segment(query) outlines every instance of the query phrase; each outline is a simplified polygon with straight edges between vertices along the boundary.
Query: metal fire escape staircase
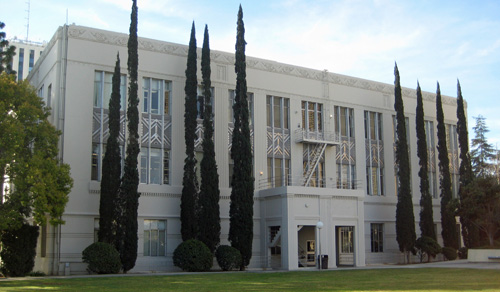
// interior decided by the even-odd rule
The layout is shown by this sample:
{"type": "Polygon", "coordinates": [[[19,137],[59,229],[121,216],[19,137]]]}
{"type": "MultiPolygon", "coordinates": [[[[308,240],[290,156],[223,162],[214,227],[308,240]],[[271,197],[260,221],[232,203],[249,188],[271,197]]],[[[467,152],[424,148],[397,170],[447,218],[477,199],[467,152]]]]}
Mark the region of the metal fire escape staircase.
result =
{"type": "Polygon", "coordinates": [[[334,133],[330,132],[323,132],[309,131],[306,129],[297,129],[295,132],[296,142],[301,143],[306,143],[314,146],[308,157],[307,163],[303,171],[303,177],[304,181],[303,186],[308,186],[318,165],[322,158],[328,145],[331,146],[340,144],[340,139],[334,133]]]}
{"type": "Polygon", "coordinates": [[[319,143],[317,144],[316,144],[312,152],[310,153],[309,158],[307,165],[307,166],[304,170],[304,172],[303,177],[306,178],[304,184],[304,186],[308,186],[311,179],[316,168],[317,168],[318,164],[322,157],[328,144],[324,143],[319,143]]]}

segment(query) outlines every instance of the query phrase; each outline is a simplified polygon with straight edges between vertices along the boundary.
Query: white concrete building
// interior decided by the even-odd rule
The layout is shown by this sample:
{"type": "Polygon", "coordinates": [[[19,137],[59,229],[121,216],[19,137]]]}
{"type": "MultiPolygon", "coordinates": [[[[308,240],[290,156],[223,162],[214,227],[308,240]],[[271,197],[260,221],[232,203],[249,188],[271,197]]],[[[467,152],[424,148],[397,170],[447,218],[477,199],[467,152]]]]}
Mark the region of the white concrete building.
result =
{"type": "MultiPolygon", "coordinates": [[[[397,247],[395,230],[396,194],[394,159],[394,86],[347,76],[304,68],[247,56],[247,79],[252,117],[255,188],[253,256],[249,268],[297,269],[315,266],[318,253],[329,256],[328,269],[343,265],[360,266],[375,263],[397,262],[404,260],[397,247]],[[324,224],[321,229],[315,228],[320,220],[324,224]]],[[[59,28],[28,78],[52,108],[51,121],[62,131],[60,155],[64,162],[70,164],[74,184],[63,218],[67,223],[57,228],[42,228],[37,251],[36,269],[55,274],[85,273],[85,266],[81,261],[81,251],[95,240],[98,227],[99,193],[103,148],[107,138],[107,109],[116,54],[121,53],[122,99],[126,99],[127,83],[126,69],[128,35],[72,25],[59,28]]],[[[138,259],[134,271],[156,271],[173,270],[172,253],[181,240],[179,219],[184,157],[184,93],[187,46],[149,39],[139,38],[139,77],[141,154],[139,161],[140,182],[138,259]]],[[[229,153],[232,129],[232,101],[235,85],[234,54],[211,51],[212,82],[214,98],[216,156],[220,178],[221,244],[228,244],[231,162],[229,153]]],[[[415,123],[416,94],[414,89],[402,88],[409,131],[413,200],[417,234],[420,198],[415,123]]],[[[435,93],[424,93],[424,104],[428,130],[434,214],[437,230],[440,235],[440,212],[437,185],[438,176],[436,148],[435,93]]],[[[456,140],[456,98],[443,96],[443,105],[450,141],[450,153],[453,176],[456,180],[458,170],[458,154],[456,140]]],[[[202,128],[200,119],[198,131],[197,149],[201,149],[202,128]]],[[[124,112],[122,112],[122,146],[126,138],[124,112]]]]}
{"type": "Polygon", "coordinates": [[[43,42],[44,43],[30,41],[26,41],[15,38],[10,40],[9,41],[9,45],[12,45],[16,47],[15,54],[12,61],[12,69],[17,72],[17,80],[21,80],[26,79],[29,74],[33,68],[36,62],[40,58],[47,43],[43,42]]]}

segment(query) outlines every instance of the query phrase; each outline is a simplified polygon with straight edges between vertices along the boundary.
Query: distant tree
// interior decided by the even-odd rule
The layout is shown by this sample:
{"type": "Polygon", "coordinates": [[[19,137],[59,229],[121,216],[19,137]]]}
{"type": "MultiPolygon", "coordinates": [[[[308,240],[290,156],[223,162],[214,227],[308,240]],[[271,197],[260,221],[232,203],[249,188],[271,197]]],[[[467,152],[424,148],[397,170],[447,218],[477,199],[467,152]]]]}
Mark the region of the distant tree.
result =
{"type": "Polygon", "coordinates": [[[138,202],[140,194],[138,191],[139,175],[137,168],[138,162],[138,156],[140,152],[138,131],[139,119],[138,107],[139,103],[138,92],[138,45],[137,34],[138,12],[136,0],[133,0],[129,33],[128,48],[128,62],[127,60],[129,79],[127,116],[128,122],[128,134],[124,172],[120,189],[120,193],[117,206],[120,217],[117,225],[117,238],[116,247],[120,254],[120,258],[122,263],[122,268],[125,273],[134,267],[137,259],[138,235],[138,202]]]}
{"type": "Polygon", "coordinates": [[[493,176],[482,176],[477,178],[471,183],[464,188],[464,198],[462,201],[463,209],[463,213],[472,220],[473,224],[487,234],[489,246],[493,246],[495,234],[500,231],[500,185],[493,176]]]}
{"type": "Polygon", "coordinates": [[[182,188],[180,217],[181,221],[181,233],[183,241],[191,239],[196,239],[198,230],[196,209],[198,189],[198,185],[196,172],[195,143],[196,135],[197,119],[197,51],[195,33],[195,26],[193,21],[192,26],[187,60],[185,92],[185,111],[184,115],[185,137],[185,146],[186,156],[184,165],[183,188],[182,188]]]}
{"type": "Polygon", "coordinates": [[[114,244],[115,240],[114,234],[115,224],[117,216],[115,206],[117,202],[121,180],[121,159],[119,142],[120,122],[120,102],[121,98],[120,91],[120,82],[121,78],[119,53],[117,56],[114,73],[112,79],[112,88],[111,97],[109,103],[109,136],[106,144],[106,148],[102,164],[102,176],[100,186],[99,228],[98,235],[98,241],[114,244]]]}
{"type": "MultiPolygon", "coordinates": [[[[6,33],[4,32],[0,32],[0,73],[5,72],[8,74],[16,74],[16,71],[13,70],[11,65],[14,57],[16,53],[15,54],[16,47],[12,45],[9,45],[9,41],[6,38],[6,33]]],[[[3,29],[5,27],[5,23],[4,23],[0,21],[0,29],[3,29]]]]}
{"type": "Polygon", "coordinates": [[[406,127],[403,102],[401,90],[399,70],[396,63],[394,71],[395,77],[395,102],[394,106],[396,113],[396,132],[397,136],[396,145],[396,163],[398,167],[398,199],[396,213],[396,237],[400,251],[404,253],[407,262],[410,262],[410,253],[413,249],[416,240],[415,223],[411,190],[410,185],[410,175],[409,154],[407,140],[406,127]]]}
{"type": "Polygon", "coordinates": [[[460,175],[459,182],[459,193],[460,199],[459,212],[463,238],[465,246],[469,248],[476,247],[479,243],[479,230],[473,225],[471,220],[466,212],[462,212],[463,207],[466,207],[462,201],[466,200],[467,193],[464,192],[464,188],[473,182],[474,176],[472,170],[470,153],[469,152],[469,145],[467,125],[467,119],[465,113],[464,101],[461,90],[460,82],[457,79],[457,131],[460,150],[460,167],[459,171],[460,175]]]}
{"type": "Polygon", "coordinates": [[[475,137],[471,141],[472,146],[471,157],[472,167],[474,174],[478,177],[486,177],[491,173],[492,165],[491,161],[495,158],[494,150],[492,146],[487,141],[486,135],[489,131],[488,127],[486,126],[485,119],[482,115],[477,116],[479,117],[475,117],[476,121],[476,125],[473,129],[475,133],[475,137]]]}
{"type": "Polygon", "coordinates": [[[203,148],[203,157],[201,161],[201,182],[199,198],[199,239],[206,244],[213,254],[220,241],[220,219],[219,200],[220,196],[219,183],[213,138],[214,132],[212,108],[211,95],[211,79],[209,37],[208,26],[205,26],[204,39],[202,51],[201,69],[203,78],[204,112],[203,120],[204,134],[202,146],[203,148]]]}
{"type": "Polygon", "coordinates": [[[420,220],[419,224],[422,237],[429,237],[436,240],[436,236],[434,228],[432,200],[432,197],[429,190],[428,165],[428,157],[426,136],[425,127],[424,113],[423,100],[420,86],[417,82],[417,96],[416,119],[417,147],[417,153],[419,160],[420,169],[418,174],[420,178],[420,190],[421,194],[420,203],[421,210],[420,211],[420,220]]]}
{"type": "Polygon", "coordinates": [[[452,201],[452,190],[450,170],[450,164],[448,154],[443,110],[442,105],[442,101],[439,84],[438,82],[437,86],[436,101],[437,129],[438,143],[437,148],[438,152],[440,176],[441,204],[441,215],[442,233],[444,247],[448,247],[458,249],[458,244],[457,239],[455,213],[451,205],[452,201]]]}
{"type": "Polygon", "coordinates": [[[14,76],[1,73],[0,78],[0,188],[4,193],[0,192],[0,237],[3,230],[16,230],[21,227],[28,217],[32,218],[35,224],[45,225],[48,217],[52,225],[63,224],[62,216],[73,184],[69,165],[62,163],[58,158],[58,146],[60,133],[48,120],[50,112],[41,98],[37,96],[35,89],[26,81],[16,82],[14,76]]]}
{"type": "Polygon", "coordinates": [[[244,26],[242,8],[240,4],[238,15],[237,28],[237,35],[235,60],[235,71],[237,76],[235,96],[235,102],[233,106],[234,118],[234,127],[232,140],[231,157],[234,162],[234,170],[231,185],[230,222],[229,239],[231,246],[239,250],[242,256],[242,263],[239,270],[244,270],[249,263],[252,256],[253,226],[253,211],[254,179],[252,174],[253,164],[250,134],[246,74],[245,48],[246,42],[244,38],[245,27],[244,26]]]}

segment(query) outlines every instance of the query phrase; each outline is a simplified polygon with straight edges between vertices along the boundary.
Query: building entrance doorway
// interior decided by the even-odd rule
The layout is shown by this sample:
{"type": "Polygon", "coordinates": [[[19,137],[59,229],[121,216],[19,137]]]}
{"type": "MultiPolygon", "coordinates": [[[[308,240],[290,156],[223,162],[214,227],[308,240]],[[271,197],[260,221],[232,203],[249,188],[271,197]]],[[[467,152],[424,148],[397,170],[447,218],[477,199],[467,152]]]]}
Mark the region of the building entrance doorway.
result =
{"type": "Polygon", "coordinates": [[[337,246],[336,251],[337,263],[338,266],[354,266],[354,226],[336,226],[337,246]]]}
{"type": "Polygon", "coordinates": [[[316,254],[317,250],[316,245],[316,226],[311,226],[297,225],[298,235],[298,267],[315,267],[316,263],[316,254]]]}

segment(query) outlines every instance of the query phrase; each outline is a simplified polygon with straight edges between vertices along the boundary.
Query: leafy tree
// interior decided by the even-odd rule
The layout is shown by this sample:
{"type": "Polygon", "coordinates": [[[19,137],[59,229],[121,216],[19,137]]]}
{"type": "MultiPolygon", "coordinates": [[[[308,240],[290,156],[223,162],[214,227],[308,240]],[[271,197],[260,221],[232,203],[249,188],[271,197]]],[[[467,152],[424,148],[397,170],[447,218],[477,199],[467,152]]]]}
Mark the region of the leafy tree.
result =
{"type": "Polygon", "coordinates": [[[235,70],[237,77],[235,96],[235,102],[233,106],[234,118],[234,127],[232,140],[231,157],[234,162],[234,170],[231,184],[230,221],[229,239],[231,246],[239,250],[242,256],[242,262],[239,270],[244,270],[249,263],[252,255],[253,227],[253,209],[254,179],[252,173],[253,165],[250,135],[248,101],[247,96],[245,47],[243,14],[241,4],[238,11],[237,34],[235,61],[235,70]]]}
{"type": "Polygon", "coordinates": [[[99,225],[98,238],[100,242],[104,242],[114,244],[114,223],[117,216],[114,205],[117,201],[121,180],[121,159],[119,143],[120,119],[120,102],[121,98],[120,91],[120,79],[121,79],[119,54],[117,54],[115,69],[112,79],[112,91],[109,103],[109,136],[103,160],[102,167],[101,191],[100,195],[99,220],[99,225]]]}
{"type": "Polygon", "coordinates": [[[464,188],[464,198],[462,199],[463,211],[467,217],[471,219],[474,225],[487,234],[490,247],[494,245],[494,237],[497,232],[500,231],[500,186],[494,177],[487,176],[485,177],[478,177],[464,188]]]}
{"type": "Polygon", "coordinates": [[[211,72],[210,65],[210,54],[208,26],[205,26],[201,65],[203,80],[204,108],[203,127],[204,125],[203,152],[203,157],[201,161],[201,182],[199,198],[200,213],[199,218],[199,239],[206,244],[213,254],[220,241],[220,219],[219,200],[220,196],[219,183],[219,179],[215,157],[215,153],[213,137],[214,133],[211,97],[211,81],[210,76],[211,72]]]}
{"type": "Polygon", "coordinates": [[[472,146],[471,157],[472,167],[473,171],[477,177],[485,177],[489,175],[492,167],[491,160],[495,158],[494,151],[493,147],[487,141],[486,135],[489,131],[488,127],[486,126],[485,119],[482,115],[477,116],[479,117],[475,117],[476,121],[476,125],[473,129],[475,133],[475,137],[471,141],[472,146]]]}
{"type": "Polygon", "coordinates": [[[429,190],[428,165],[428,157],[426,135],[425,130],[424,111],[422,95],[420,86],[417,83],[417,96],[416,119],[417,147],[417,153],[419,160],[420,169],[418,174],[420,178],[420,190],[421,194],[420,203],[421,208],[420,213],[420,220],[419,224],[421,232],[421,236],[425,237],[429,237],[436,241],[436,236],[434,228],[432,201],[432,197],[429,190]]]}
{"type": "MultiPolygon", "coordinates": [[[[15,52],[16,47],[11,45],[9,45],[9,41],[6,38],[6,33],[4,32],[0,32],[0,73],[4,72],[4,71],[8,74],[16,74],[16,71],[13,70],[11,64],[16,53],[15,52]]],[[[4,23],[0,21],[0,29],[3,29],[5,27],[5,23],[4,23]]]]}
{"type": "Polygon", "coordinates": [[[181,212],[180,216],[181,222],[181,233],[183,241],[191,239],[196,239],[197,235],[197,217],[196,210],[198,187],[196,172],[195,144],[197,121],[197,59],[195,31],[195,26],[193,21],[192,27],[187,60],[185,92],[185,113],[184,115],[186,156],[185,161],[184,168],[183,185],[181,199],[181,212]]]}
{"type": "Polygon", "coordinates": [[[418,251],[418,253],[420,257],[420,261],[421,263],[426,255],[427,257],[427,262],[430,262],[431,258],[435,258],[437,254],[441,253],[441,247],[436,240],[427,236],[422,236],[416,240],[415,247],[418,251]]]}
{"type": "Polygon", "coordinates": [[[416,240],[415,223],[411,190],[410,185],[410,174],[409,155],[404,111],[404,107],[401,90],[399,70],[396,63],[394,71],[395,79],[395,102],[394,106],[396,113],[396,132],[397,136],[396,145],[396,161],[398,168],[398,199],[396,213],[396,237],[400,251],[404,253],[407,261],[410,262],[410,253],[413,249],[416,240]]]}
{"type": "Polygon", "coordinates": [[[450,164],[448,154],[443,110],[442,105],[442,101],[439,84],[437,84],[436,101],[436,106],[438,146],[437,146],[439,162],[440,178],[441,202],[441,214],[442,234],[444,246],[457,249],[458,247],[456,228],[456,223],[454,211],[452,207],[452,193],[451,178],[449,166],[450,164]]]}
{"type": "Polygon", "coordinates": [[[463,204],[463,202],[468,194],[462,190],[473,181],[474,177],[472,170],[470,153],[469,152],[469,145],[467,125],[467,119],[465,113],[464,102],[459,81],[457,81],[457,131],[460,150],[460,167],[459,171],[460,175],[459,182],[459,194],[461,202],[459,206],[460,221],[462,228],[462,234],[465,246],[469,248],[476,247],[479,243],[479,231],[472,223],[471,219],[468,217],[466,212],[462,212],[463,207],[468,207],[463,204]]]}
{"type": "Polygon", "coordinates": [[[4,193],[4,197],[0,197],[0,231],[8,229],[13,230],[20,228],[28,215],[33,218],[36,224],[45,225],[49,216],[49,222],[54,225],[65,223],[61,218],[64,211],[73,182],[70,176],[70,169],[68,165],[60,162],[58,158],[58,141],[60,133],[47,119],[50,113],[41,98],[37,96],[34,88],[29,85],[27,81],[16,83],[13,76],[2,73],[0,78],[0,188],[4,193]]]}
{"type": "Polygon", "coordinates": [[[138,157],[140,150],[138,129],[139,121],[138,106],[139,102],[138,93],[138,52],[137,29],[137,7],[136,0],[133,0],[128,45],[128,63],[129,85],[128,92],[129,92],[127,113],[128,123],[128,134],[124,172],[120,188],[120,192],[117,207],[118,214],[120,214],[116,233],[117,239],[115,244],[120,254],[123,269],[125,273],[134,267],[137,257],[138,235],[138,224],[137,220],[138,210],[138,202],[140,194],[138,191],[139,177],[137,168],[138,162],[138,157]]]}

